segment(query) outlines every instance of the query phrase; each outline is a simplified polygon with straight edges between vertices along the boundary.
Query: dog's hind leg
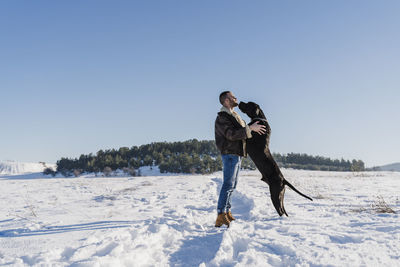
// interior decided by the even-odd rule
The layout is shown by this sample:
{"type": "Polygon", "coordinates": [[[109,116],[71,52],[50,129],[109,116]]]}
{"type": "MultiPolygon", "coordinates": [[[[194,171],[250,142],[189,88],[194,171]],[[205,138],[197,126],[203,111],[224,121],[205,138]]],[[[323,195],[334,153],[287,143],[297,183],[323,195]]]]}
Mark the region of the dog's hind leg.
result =
{"type": "Polygon", "coordinates": [[[285,189],[284,185],[282,186],[281,186],[277,184],[271,184],[270,187],[270,194],[272,202],[277,212],[280,216],[284,215],[288,216],[285,210],[284,205],[284,199],[285,189]]]}
{"type": "Polygon", "coordinates": [[[279,216],[285,215],[288,216],[284,207],[284,203],[285,185],[283,181],[284,180],[276,179],[267,179],[267,178],[263,176],[262,181],[266,182],[269,186],[270,192],[270,196],[273,204],[279,216]]]}

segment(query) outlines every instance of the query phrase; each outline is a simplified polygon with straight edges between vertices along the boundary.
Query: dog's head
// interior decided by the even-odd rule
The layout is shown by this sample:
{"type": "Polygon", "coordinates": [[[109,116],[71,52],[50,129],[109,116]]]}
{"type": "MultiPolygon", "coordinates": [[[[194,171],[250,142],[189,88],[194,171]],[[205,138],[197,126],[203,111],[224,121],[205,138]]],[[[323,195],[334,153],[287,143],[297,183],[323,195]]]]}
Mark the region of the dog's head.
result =
{"type": "Polygon", "coordinates": [[[259,105],[253,102],[247,102],[249,103],[241,102],[239,104],[239,109],[244,113],[248,115],[251,119],[256,118],[261,118],[265,119],[265,116],[259,106],[259,105]]]}

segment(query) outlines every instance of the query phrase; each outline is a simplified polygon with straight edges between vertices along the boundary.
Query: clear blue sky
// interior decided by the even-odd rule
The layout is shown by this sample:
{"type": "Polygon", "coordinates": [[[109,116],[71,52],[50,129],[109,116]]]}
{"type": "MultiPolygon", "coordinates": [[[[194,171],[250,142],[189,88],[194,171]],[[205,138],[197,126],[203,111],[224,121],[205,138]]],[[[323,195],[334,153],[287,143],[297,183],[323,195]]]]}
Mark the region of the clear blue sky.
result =
{"type": "Polygon", "coordinates": [[[400,104],[400,16],[400,1],[121,1],[9,1],[0,2],[0,83],[1,97],[0,160],[35,161],[55,162],[62,157],[73,157],[103,149],[145,144],[156,141],[181,141],[194,138],[202,140],[214,139],[214,120],[219,108],[218,95],[222,90],[231,89],[240,100],[257,102],[261,105],[272,126],[271,150],[280,153],[294,152],[348,159],[361,159],[369,166],[380,165],[400,161],[400,104]]]}

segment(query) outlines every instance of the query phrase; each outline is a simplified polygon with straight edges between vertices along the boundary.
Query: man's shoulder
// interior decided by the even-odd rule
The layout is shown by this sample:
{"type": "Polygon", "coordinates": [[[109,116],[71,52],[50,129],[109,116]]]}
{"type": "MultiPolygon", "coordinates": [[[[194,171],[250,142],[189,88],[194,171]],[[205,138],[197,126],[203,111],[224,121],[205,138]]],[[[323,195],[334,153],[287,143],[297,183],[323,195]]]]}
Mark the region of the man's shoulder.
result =
{"type": "Polygon", "coordinates": [[[234,117],[226,112],[220,111],[222,112],[219,112],[216,119],[215,124],[222,125],[232,126],[236,127],[238,123],[234,117]]]}
{"type": "Polygon", "coordinates": [[[230,120],[234,117],[229,114],[225,112],[221,111],[217,113],[216,121],[226,122],[227,121],[232,121],[230,120]]]}
{"type": "Polygon", "coordinates": [[[222,111],[221,111],[217,113],[217,118],[225,118],[229,119],[234,117],[230,114],[226,112],[222,111]]]}

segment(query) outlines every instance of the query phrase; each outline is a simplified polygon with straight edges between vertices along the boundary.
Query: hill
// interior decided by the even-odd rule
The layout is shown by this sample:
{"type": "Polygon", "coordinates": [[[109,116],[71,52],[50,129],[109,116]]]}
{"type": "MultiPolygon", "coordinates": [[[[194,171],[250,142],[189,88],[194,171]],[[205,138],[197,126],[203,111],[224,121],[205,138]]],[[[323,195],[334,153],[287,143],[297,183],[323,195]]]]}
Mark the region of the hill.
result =
{"type": "Polygon", "coordinates": [[[55,169],[55,164],[47,164],[43,162],[35,163],[18,162],[14,161],[0,161],[0,175],[18,175],[36,173],[43,172],[45,168],[49,167],[55,169]]]}
{"type": "Polygon", "coordinates": [[[394,163],[385,165],[378,167],[380,170],[385,171],[400,171],[400,162],[398,163],[394,163]]]}

